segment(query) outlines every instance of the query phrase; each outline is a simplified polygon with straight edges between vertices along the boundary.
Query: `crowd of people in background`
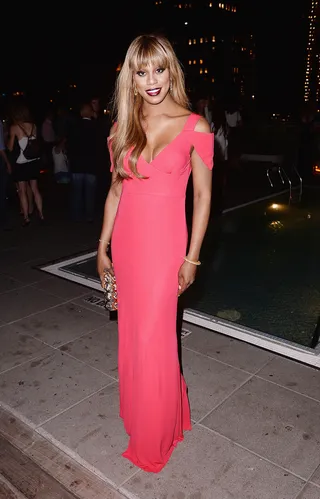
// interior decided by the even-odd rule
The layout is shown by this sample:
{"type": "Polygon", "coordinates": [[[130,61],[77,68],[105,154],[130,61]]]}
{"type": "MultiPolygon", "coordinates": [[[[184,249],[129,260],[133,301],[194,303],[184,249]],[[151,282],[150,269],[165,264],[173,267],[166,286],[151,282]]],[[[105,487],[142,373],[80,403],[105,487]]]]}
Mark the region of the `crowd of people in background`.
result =
{"type": "MultiPolygon", "coordinates": [[[[107,139],[112,124],[109,113],[103,111],[99,97],[94,96],[89,99],[84,99],[77,111],[72,113],[61,107],[47,109],[42,119],[36,122],[29,107],[22,101],[17,100],[8,108],[7,113],[0,122],[0,228],[9,229],[8,204],[21,214],[21,226],[28,227],[35,219],[44,224],[48,219],[46,211],[46,198],[41,191],[41,173],[45,173],[44,177],[50,178],[52,187],[60,203],[65,200],[66,217],[75,222],[91,222],[95,219],[97,194],[104,199],[110,179],[109,172],[109,156],[107,146],[107,139]]],[[[206,118],[214,134],[215,167],[213,174],[213,200],[221,212],[229,171],[238,168],[241,151],[242,110],[236,99],[229,99],[226,104],[210,96],[202,96],[194,100],[193,110],[206,118]]],[[[300,136],[298,158],[301,174],[305,177],[307,172],[312,172],[312,164],[320,158],[318,112],[310,103],[306,103],[302,110],[300,118],[300,136]]]]}
{"type": "Polygon", "coordinates": [[[213,201],[216,208],[214,213],[221,213],[223,206],[223,201],[226,189],[228,172],[228,168],[237,168],[239,164],[242,120],[241,111],[235,99],[229,101],[227,106],[212,97],[208,97],[200,98],[196,103],[196,112],[206,118],[214,135],[214,160],[215,166],[213,172],[213,201]]]}
{"type": "Polygon", "coordinates": [[[107,139],[111,125],[108,115],[103,113],[98,96],[82,102],[77,113],[73,114],[61,108],[47,110],[41,123],[36,123],[28,106],[24,101],[17,100],[9,107],[6,119],[0,121],[0,228],[10,229],[8,213],[8,198],[13,197],[13,203],[20,212],[23,227],[28,227],[35,218],[42,224],[46,221],[46,202],[41,191],[41,174],[46,173],[45,177],[50,179],[52,188],[56,192],[57,200],[67,198],[67,216],[74,222],[93,222],[95,215],[96,195],[98,186],[107,190],[106,181],[98,182],[100,173],[104,172],[107,178],[109,157],[107,150],[107,139]]]}
{"type": "MultiPolygon", "coordinates": [[[[41,172],[50,176],[59,202],[67,198],[66,204],[67,216],[74,222],[91,222],[95,219],[97,190],[107,191],[109,157],[107,147],[107,139],[111,125],[110,115],[102,111],[99,96],[83,100],[76,113],[72,113],[61,107],[47,109],[41,121],[36,123],[28,106],[23,101],[16,101],[9,109],[5,120],[0,122],[0,179],[0,219],[1,227],[7,228],[8,214],[7,206],[8,190],[14,193],[15,203],[21,214],[23,227],[28,227],[35,217],[43,223],[47,220],[46,209],[46,200],[41,192],[41,172]]],[[[226,179],[227,165],[231,160],[236,162],[237,152],[237,134],[235,130],[241,126],[241,117],[238,107],[227,109],[212,98],[205,97],[196,100],[193,107],[196,112],[206,118],[215,134],[215,184],[219,186],[216,195],[222,197],[226,179]]]]}

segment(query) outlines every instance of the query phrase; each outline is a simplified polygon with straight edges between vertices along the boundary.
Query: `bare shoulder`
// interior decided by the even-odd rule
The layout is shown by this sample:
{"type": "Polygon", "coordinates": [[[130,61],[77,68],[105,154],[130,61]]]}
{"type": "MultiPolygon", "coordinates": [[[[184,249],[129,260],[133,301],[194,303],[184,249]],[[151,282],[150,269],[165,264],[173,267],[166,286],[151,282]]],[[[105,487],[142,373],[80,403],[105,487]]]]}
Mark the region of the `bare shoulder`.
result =
{"type": "Polygon", "coordinates": [[[35,123],[31,122],[27,122],[23,123],[23,128],[26,130],[32,132],[30,131],[35,131],[37,128],[35,123]]]}
{"type": "Polygon", "coordinates": [[[13,138],[17,137],[18,141],[20,139],[21,131],[18,125],[16,124],[12,124],[14,125],[11,125],[9,132],[10,137],[13,138]]]}
{"type": "Polygon", "coordinates": [[[211,131],[210,126],[208,122],[204,117],[200,117],[200,118],[196,124],[195,129],[196,132],[210,133],[211,131]]]}

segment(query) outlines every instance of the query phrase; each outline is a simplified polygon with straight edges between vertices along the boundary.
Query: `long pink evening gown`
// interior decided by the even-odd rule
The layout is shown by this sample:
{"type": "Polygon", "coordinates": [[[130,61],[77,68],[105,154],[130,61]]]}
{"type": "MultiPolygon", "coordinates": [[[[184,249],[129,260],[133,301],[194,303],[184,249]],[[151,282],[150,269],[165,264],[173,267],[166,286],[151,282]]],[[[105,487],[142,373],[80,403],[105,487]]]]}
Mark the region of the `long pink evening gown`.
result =
{"type": "MultiPolygon", "coordinates": [[[[191,171],[190,154],[193,147],[209,169],[213,167],[213,134],[197,132],[193,129],[201,116],[191,114],[187,119],[182,131],[149,163],[141,156],[138,162],[138,171],[147,179],[139,179],[133,176],[123,181],[122,192],[112,236],[112,254],[118,290],[118,312],[119,346],[118,361],[120,392],[120,415],[123,419],[126,432],[130,438],[128,448],[122,455],[145,471],[158,472],[164,467],[177,443],[183,439],[183,431],[191,429],[190,411],[186,385],[179,366],[176,327],[178,283],[178,272],[186,254],[187,234],[185,215],[185,199],[187,182],[191,171]]],[[[127,155],[125,167],[129,173],[127,155]]]]}

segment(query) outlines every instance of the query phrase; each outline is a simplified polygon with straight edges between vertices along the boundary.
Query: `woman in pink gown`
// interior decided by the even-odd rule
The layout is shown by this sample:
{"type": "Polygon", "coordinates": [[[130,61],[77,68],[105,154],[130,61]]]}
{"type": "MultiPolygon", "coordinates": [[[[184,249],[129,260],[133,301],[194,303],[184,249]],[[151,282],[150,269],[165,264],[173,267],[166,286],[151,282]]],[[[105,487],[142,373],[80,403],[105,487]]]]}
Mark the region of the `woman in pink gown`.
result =
{"type": "Polygon", "coordinates": [[[163,37],[150,35],[137,37],[130,46],[117,81],[115,96],[117,119],[109,138],[109,147],[112,164],[112,184],[106,200],[103,224],[98,251],[97,267],[102,282],[105,269],[115,274],[118,295],[120,415],[123,419],[126,432],[129,436],[129,445],[123,456],[145,471],[158,472],[164,467],[177,443],[183,439],[183,431],[191,429],[190,411],[186,385],[179,366],[176,324],[178,296],[192,284],[195,278],[202,243],[208,223],[211,195],[211,171],[213,164],[213,136],[205,119],[189,111],[182,70],[170,43],[163,37]],[[185,194],[190,173],[192,173],[194,192],[194,208],[191,241],[187,252],[187,233],[185,215],[185,194]],[[111,238],[113,264],[107,256],[107,248],[111,238]]]}

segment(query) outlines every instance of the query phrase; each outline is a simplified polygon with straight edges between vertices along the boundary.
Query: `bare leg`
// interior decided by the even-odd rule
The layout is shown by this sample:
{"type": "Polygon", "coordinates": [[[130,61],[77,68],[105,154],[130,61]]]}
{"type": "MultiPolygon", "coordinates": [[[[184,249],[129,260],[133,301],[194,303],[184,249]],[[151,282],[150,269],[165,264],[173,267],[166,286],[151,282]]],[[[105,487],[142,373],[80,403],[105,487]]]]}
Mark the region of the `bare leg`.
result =
{"type": "Polygon", "coordinates": [[[28,204],[27,191],[27,182],[25,181],[20,181],[22,182],[18,182],[18,195],[19,193],[20,204],[25,222],[29,222],[28,204]]]}
{"type": "Polygon", "coordinates": [[[34,207],[33,193],[30,185],[28,181],[27,186],[27,190],[28,206],[28,210],[30,216],[33,213],[34,207]]]}
{"type": "Polygon", "coordinates": [[[42,197],[39,191],[38,186],[38,181],[36,180],[30,180],[30,186],[34,197],[35,203],[39,213],[40,218],[43,219],[42,204],[42,197]]]}
{"type": "Polygon", "coordinates": [[[20,209],[20,215],[23,215],[23,210],[21,202],[20,192],[18,191],[20,191],[19,186],[19,182],[17,182],[15,183],[16,191],[17,195],[19,199],[20,209]]]}

